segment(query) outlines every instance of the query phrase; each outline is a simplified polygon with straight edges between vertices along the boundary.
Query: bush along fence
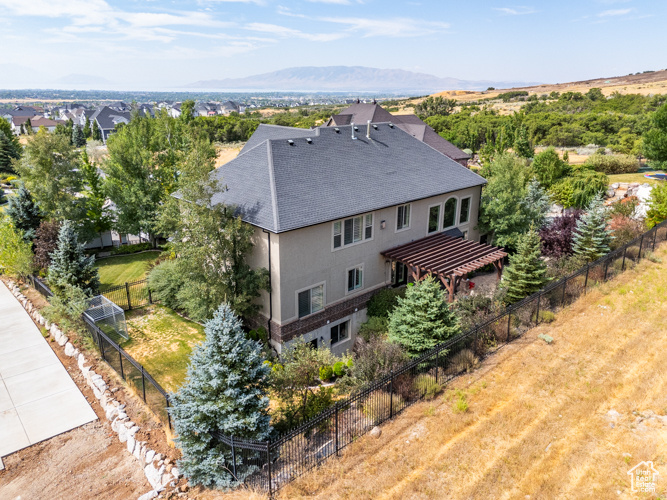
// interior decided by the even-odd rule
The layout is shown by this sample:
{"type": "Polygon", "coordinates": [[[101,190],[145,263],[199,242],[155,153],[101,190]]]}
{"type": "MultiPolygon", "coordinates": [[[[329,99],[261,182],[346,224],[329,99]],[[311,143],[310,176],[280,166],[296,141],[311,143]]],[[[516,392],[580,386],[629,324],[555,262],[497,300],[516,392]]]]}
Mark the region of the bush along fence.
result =
{"type": "Polygon", "coordinates": [[[451,339],[349,397],[338,402],[301,426],[275,439],[265,442],[251,441],[215,433],[229,461],[219,474],[231,474],[238,481],[267,492],[270,496],[287,483],[323,462],[327,458],[338,453],[357,438],[383,422],[394,417],[416,402],[433,397],[448,381],[471,368],[473,360],[483,358],[542,322],[549,322],[555,313],[572,303],[591,287],[607,281],[645,257],[646,252],[654,250],[657,244],[667,240],[667,220],[624,246],[606,255],[536,293],[508,307],[500,314],[451,339]]]}
{"type": "MultiPolygon", "coordinates": [[[[130,385],[156,416],[171,429],[171,418],[168,412],[169,402],[169,395],[160,385],[144,368],[140,363],[135,360],[121,347],[97,326],[93,319],[83,312],[82,319],[87,329],[101,353],[102,359],[114,369],[128,385],[130,385]]],[[[28,280],[34,288],[47,298],[53,295],[48,286],[36,276],[29,276],[28,280]]],[[[144,288],[148,288],[144,283],[144,288]]]]}

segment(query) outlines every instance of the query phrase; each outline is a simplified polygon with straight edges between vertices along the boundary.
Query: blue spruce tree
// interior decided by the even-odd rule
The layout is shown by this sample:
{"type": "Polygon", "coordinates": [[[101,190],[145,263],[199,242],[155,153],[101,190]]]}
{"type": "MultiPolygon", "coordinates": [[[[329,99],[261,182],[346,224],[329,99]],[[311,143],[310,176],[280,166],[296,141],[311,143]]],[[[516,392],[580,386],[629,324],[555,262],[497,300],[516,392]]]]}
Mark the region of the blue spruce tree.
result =
{"type": "Polygon", "coordinates": [[[32,198],[31,194],[25,186],[21,185],[16,196],[9,198],[9,204],[5,212],[12,222],[13,226],[22,232],[25,241],[30,242],[34,239],[36,230],[39,226],[42,219],[41,211],[32,198]]]}
{"type": "Polygon", "coordinates": [[[609,216],[608,211],[604,206],[602,198],[599,194],[590,203],[585,214],[583,214],[577,222],[576,228],[573,232],[573,242],[572,246],[574,254],[581,256],[588,261],[593,261],[606,254],[610,251],[609,245],[612,238],[610,230],[607,228],[609,216]]]}
{"type": "Polygon", "coordinates": [[[184,456],[179,462],[179,467],[192,483],[209,487],[228,488],[242,481],[256,470],[256,466],[247,463],[247,455],[236,454],[236,463],[234,468],[231,450],[228,445],[223,444],[212,434],[216,431],[228,436],[261,441],[268,439],[271,430],[270,417],[267,410],[269,402],[266,392],[268,383],[269,367],[265,365],[260,344],[247,338],[240,321],[227,304],[222,304],[205,326],[206,340],[196,348],[191,357],[185,384],[171,398],[172,406],[170,410],[177,436],[176,440],[184,456]],[[236,469],[236,479],[230,472],[236,469]]]}
{"type": "Polygon", "coordinates": [[[56,248],[51,255],[51,264],[48,270],[48,282],[55,295],[62,293],[68,285],[77,287],[83,290],[87,295],[92,296],[97,294],[99,289],[99,278],[98,271],[94,264],[94,256],[86,256],[84,252],[84,244],[79,242],[78,235],[73,223],[67,220],[61,225],[56,248]]]}
{"type": "Polygon", "coordinates": [[[505,302],[514,303],[541,289],[548,281],[546,274],[546,265],[541,259],[541,250],[540,237],[532,225],[528,232],[520,236],[516,254],[510,255],[509,264],[505,270],[501,285],[506,291],[505,302]]]}

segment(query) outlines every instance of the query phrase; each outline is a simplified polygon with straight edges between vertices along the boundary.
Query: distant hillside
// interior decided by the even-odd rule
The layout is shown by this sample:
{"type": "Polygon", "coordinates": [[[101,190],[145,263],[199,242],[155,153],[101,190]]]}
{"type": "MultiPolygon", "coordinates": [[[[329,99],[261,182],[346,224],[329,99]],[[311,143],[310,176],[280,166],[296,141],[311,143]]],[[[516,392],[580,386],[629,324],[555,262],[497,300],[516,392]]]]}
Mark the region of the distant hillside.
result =
{"type": "Polygon", "coordinates": [[[508,87],[532,85],[535,83],[519,82],[470,81],[453,78],[440,78],[430,74],[418,73],[397,69],[381,69],[357,66],[353,67],[343,66],[330,66],[326,67],[296,67],[243,78],[232,78],[197,81],[184,87],[214,90],[314,91],[326,91],[403,92],[427,94],[445,89],[483,90],[489,87],[508,87]]]}

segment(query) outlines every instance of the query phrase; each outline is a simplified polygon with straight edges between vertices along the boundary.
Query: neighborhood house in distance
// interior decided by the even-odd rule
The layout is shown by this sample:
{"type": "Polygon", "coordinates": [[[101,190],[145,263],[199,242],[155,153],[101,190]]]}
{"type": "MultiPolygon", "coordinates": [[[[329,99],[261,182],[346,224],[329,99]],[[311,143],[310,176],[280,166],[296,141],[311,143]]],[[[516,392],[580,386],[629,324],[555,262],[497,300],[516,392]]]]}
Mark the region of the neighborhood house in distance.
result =
{"type": "Polygon", "coordinates": [[[479,243],[477,224],[481,190],[486,181],[457,161],[465,161],[465,153],[455,153],[456,161],[422,139],[426,135],[413,133],[417,123],[400,126],[397,119],[374,104],[356,104],[317,129],[303,129],[261,124],[238,156],[212,173],[227,189],[216,194],[213,202],[236,206],[241,218],[254,227],[254,250],[248,261],[252,267],[265,267],[270,271],[271,291],[261,294],[261,314],[250,322],[268,329],[272,345],[280,352],[282,345],[300,337],[316,346],[327,345],[337,354],[351,348],[359,326],[366,320],[366,304],[371,296],[384,287],[401,285],[432,272],[443,282],[451,297],[462,276],[493,262],[500,273],[504,251],[479,243]],[[368,117],[366,123],[352,124],[353,116],[368,117]],[[383,121],[372,121],[376,114],[383,121]]]}

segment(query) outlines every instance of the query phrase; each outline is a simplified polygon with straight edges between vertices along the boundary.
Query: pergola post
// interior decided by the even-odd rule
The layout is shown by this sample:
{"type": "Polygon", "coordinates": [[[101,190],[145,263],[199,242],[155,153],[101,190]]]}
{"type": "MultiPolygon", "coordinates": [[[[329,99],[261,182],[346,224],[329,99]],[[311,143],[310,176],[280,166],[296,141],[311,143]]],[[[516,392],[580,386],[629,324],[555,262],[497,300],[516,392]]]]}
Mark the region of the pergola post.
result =
{"type": "Polygon", "coordinates": [[[497,280],[500,280],[502,276],[503,268],[503,259],[499,259],[499,260],[493,262],[493,265],[496,270],[497,274],[497,280]]]}
{"type": "Polygon", "coordinates": [[[439,275],[441,281],[447,290],[448,292],[448,301],[449,303],[453,302],[456,289],[456,282],[454,276],[447,276],[439,275]]]}

